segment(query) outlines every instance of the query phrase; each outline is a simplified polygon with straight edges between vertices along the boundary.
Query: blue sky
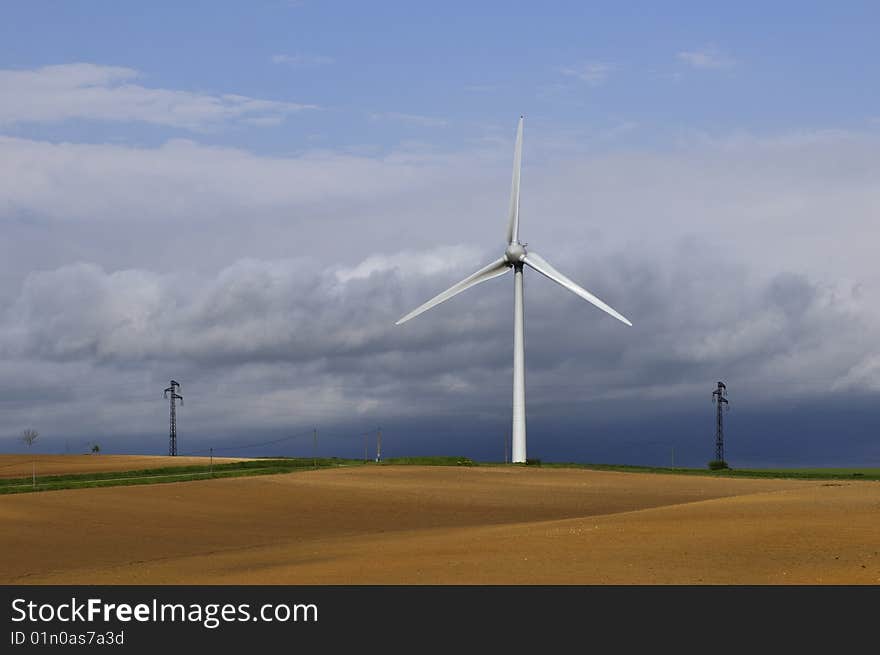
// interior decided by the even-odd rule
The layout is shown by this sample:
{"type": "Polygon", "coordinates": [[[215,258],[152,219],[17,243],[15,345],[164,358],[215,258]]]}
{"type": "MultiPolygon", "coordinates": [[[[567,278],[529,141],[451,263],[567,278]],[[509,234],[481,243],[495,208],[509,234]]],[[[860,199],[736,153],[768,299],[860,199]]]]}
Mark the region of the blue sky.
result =
{"type": "Polygon", "coordinates": [[[345,434],[381,424],[396,454],[446,451],[487,458],[500,454],[500,438],[509,428],[512,293],[507,280],[488,283],[397,329],[396,318],[501,254],[516,119],[526,115],[522,197],[524,239],[557,266],[634,321],[631,331],[541,279],[527,278],[526,331],[530,454],[555,459],[666,462],[668,444],[676,443],[679,462],[700,465],[713,453],[710,393],[718,378],[727,381],[732,400],[729,458],[752,464],[880,464],[880,450],[871,440],[880,383],[880,281],[875,252],[880,232],[880,50],[877,3],[345,3],[303,2],[5,2],[0,9],[0,326],[0,432],[9,442],[28,424],[41,431],[45,448],[99,437],[106,452],[164,452],[167,407],[156,399],[171,377],[181,381],[188,405],[180,418],[181,449],[256,441],[312,428],[345,434]],[[809,435],[801,449],[792,446],[791,434],[809,435]]]}
{"type": "MultiPolygon", "coordinates": [[[[6,3],[0,54],[6,68],[25,69],[66,62],[88,62],[136,69],[144,86],[217,94],[234,93],[256,98],[319,105],[276,130],[242,129],[211,135],[210,141],[279,153],[315,148],[386,148],[409,138],[441,146],[485,137],[493,126],[509,126],[510,116],[524,113],[557,129],[638,124],[627,137],[639,143],[666,142],[682,130],[770,132],[784,128],[863,127],[876,118],[878,62],[876,27],[880,11],[874,3],[738,3],[725,6],[702,3],[441,3],[276,2],[150,3],[149,7],[113,2],[61,3],[6,3]]],[[[158,140],[168,132],[123,124],[109,136],[106,127],[80,126],[83,137],[158,140]]],[[[56,126],[46,134],[60,138],[63,132],[56,126]]]]}

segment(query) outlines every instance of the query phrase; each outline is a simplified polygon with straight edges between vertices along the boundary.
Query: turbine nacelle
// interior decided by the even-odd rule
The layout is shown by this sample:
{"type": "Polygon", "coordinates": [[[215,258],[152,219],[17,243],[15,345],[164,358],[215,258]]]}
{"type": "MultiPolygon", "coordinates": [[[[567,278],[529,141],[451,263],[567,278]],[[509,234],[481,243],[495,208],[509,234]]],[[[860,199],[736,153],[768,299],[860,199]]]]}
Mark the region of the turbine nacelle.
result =
{"type": "Polygon", "coordinates": [[[512,266],[521,265],[525,260],[527,253],[525,248],[525,244],[515,243],[511,243],[507,248],[504,254],[504,257],[507,263],[512,266]]]}

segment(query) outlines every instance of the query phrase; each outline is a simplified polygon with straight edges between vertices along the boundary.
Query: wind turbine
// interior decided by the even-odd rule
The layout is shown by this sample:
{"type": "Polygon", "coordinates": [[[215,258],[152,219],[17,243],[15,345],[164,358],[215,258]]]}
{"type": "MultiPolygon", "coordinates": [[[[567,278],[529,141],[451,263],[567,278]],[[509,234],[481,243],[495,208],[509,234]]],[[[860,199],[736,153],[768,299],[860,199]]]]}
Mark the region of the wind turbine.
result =
{"type": "Polygon", "coordinates": [[[534,251],[527,251],[526,244],[519,242],[520,177],[522,153],[523,119],[521,115],[518,124],[513,169],[512,186],[507,234],[507,246],[503,256],[423,304],[397,321],[398,326],[473,286],[504,274],[512,268],[514,272],[514,353],[513,386],[512,451],[512,462],[524,463],[526,458],[525,380],[524,357],[523,266],[527,266],[540,273],[629,326],[633,326],[629,320],[598,298],[578,285],[560,272],[534,251]]]}

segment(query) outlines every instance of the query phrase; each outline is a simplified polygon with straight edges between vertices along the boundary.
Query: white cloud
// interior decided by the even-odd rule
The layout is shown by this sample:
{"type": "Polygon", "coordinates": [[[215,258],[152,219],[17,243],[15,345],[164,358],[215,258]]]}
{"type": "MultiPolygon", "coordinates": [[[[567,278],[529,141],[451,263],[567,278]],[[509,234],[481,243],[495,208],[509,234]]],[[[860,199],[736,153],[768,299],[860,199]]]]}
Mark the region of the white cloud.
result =
{"type": "Polygon", "coordinates": [[[64,223],[82,220],[114,223],[177,219],[196,220],[200,217],[259,213],[263,216],[280,209],[352,201],[363,203],[384,195],[423,189],[438,164],[420,155],[421,164],[397,152],[383,159],[326,152],[311,152],[298,157],[262,157],[240,149],[206,146],[185,139],[171,140],[156,148],[140,148],[123,145],[54,143],[0,136],[0,212],[15,214],[19,211],[64,223]]]}
{"type": "Polygon", "coordinates": [[[677,58],[694,68],[701,69],[728,69],[736,66],[736,61],[732,58],[722,53],[715,46],[709,46],[698,50],[682,51],[676,54],[677,58]]]}
{"type": "Polygon", "coordinates": [[[298,54],[294,55],[280,54],[276,54],[271,57],[271,61],[276,64],[281,64],[293,67],[312,67],[326,65],[334,63],[334,58],[328,56],[312,54],[298,54]]]}
{"type": "Polygon", "coordinates": [[[391,255],[371,255],[353,267],[344,267],[336,272],[337,279],[343,283],[359,279],[365,279],[374,274],[398,270],[403,276],[432,275],[449,271],[456,273],[466,271],[468,266],[475,267],[481,265],[479,260],[480,250],[471,246],[445,246],[422,252],[404,251],[391,255]]]}
{"type": "Polygon", "coordinates": [[[873,392],[880,392],[880,354],[869,353],[838,377],[831,386],[832,390],[837,391],[855,392],[869,390],[873,392]]]}
{"type": "Polygon", "coordinates": [[[229,123],[248,121],[255,124],[273,124],[296,112],[318,108],[314,105],[258,99],[234,94],[210,94],[146,87],[133,83],[140,75],[135,69],[83,63],[75,63],[25,70],[0,70],[0,124],[56,122],[73,119],[147,123],[191,130],[203,130],[229,123]]]}
{"type": "Polygon", "coordinates": [[[613,65],[603,62],[589,62],[578,66],[561,68],[561,72],[565,75],[574,77],[592,86],[598,86],[605,82],[613,69],[613,65]]]}

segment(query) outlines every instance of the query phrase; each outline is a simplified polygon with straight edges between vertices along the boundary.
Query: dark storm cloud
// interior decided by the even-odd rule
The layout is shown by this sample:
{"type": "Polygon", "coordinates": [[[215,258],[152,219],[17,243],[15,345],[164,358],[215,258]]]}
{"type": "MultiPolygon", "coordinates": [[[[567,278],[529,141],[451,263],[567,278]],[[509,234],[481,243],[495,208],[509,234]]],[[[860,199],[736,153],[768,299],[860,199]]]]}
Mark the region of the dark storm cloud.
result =
{"type": "MultiPolygon", "coordinates": [[[[137,371],[150,371],[158,388],[160,369],[207,390],[213,385],[219,396],[198,398],[207,430],[216,424],[209,413],[271,427],[284,419],[284,409],[324,422],[344,422],[358,416],[391,419],[408,416],[506,414],[510,394],[512,277],[493,280],[400,327],[393,324],[399,316],[461,275],[450,271],[419,275],[394,268],[351,278],[337,268],[319,271],[307,262],[245,260],[185,289],[176,286],[172,277],[144,271],[107,272],[85,264],[30,275],[4,319],[0,347],[9,360],[59,366],[71,362],[90,384],[75,397],[84,410],[91,405],[89,388],[101,387],[101,401],[156,406],[145,383],[140,400],[134,388],[144,380],[137,371]],[[229,411],[229,396],[245,388],[249,396],[229,411]]],[[[622,326],[538,275],[527,273],[527,357],[530,412],[576,415],[581,402],[649,396],[678,402],[688,394],[701,394],[718,375],[740,381],[739,395],[759,404],[767,392],[795,395],[825,392],[856,363],[869,343],[870,327],[852,319],[851,298],[827,293],[798,274],[781,274],[752,287],[734,268],[719,268],[718,260],[696,256],[674,265],[607,258],[587,267],[560,261],[559,265],[634,317],[635,328],[622,326]],[[718,287],[732,283],[741,291],[718,300],[718,287]]],[[[37,379],[45,395],[51,395],[52,385],[37,379]]],[[[62,376],[56,394],[73,382],[62,376]]]]}

